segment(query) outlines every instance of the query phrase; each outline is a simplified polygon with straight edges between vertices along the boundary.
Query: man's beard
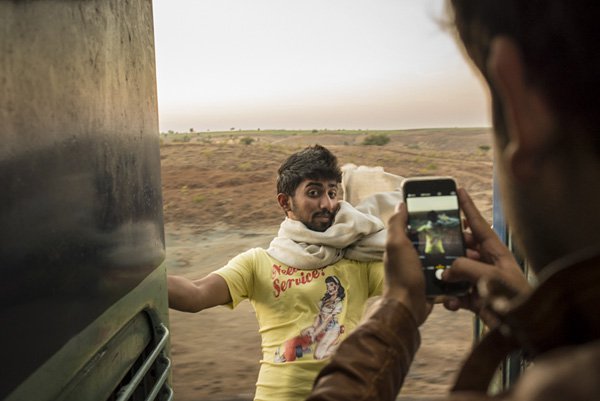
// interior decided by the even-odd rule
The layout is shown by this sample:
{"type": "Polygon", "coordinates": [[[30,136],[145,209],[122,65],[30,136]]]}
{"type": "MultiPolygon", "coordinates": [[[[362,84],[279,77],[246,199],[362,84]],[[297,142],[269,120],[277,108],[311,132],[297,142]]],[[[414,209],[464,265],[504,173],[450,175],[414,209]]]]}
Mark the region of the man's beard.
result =
{"type": "Polygon", "coordinates": [[[333,223],[334,219],[334,214],[327,211],[321,211],[313,214],[311,221],[302,222],[306,227],[314,231],[323,232],[327,230],[333,223]],[[317,222],[313,220],[322,217],[329,217],[328,221],[317,222]]]}

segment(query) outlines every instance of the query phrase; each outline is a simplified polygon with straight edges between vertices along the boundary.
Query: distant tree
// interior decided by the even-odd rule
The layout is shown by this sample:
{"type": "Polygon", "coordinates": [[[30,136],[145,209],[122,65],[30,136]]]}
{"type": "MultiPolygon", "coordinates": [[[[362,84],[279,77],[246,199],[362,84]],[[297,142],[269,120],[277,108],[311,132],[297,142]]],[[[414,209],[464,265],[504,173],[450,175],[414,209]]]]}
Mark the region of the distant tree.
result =
{"type": "Polygon", "coordinates": [[[231,127],[230,130],[230,131],[234,131],[235,129],[235,127],[231,127]]]}
{"type": "Polygon", "coordinates": [[[189,131],[190,133],[194,133],[194,128],[190,128],[189,131]]]}
{"type": "Polygon", "coordinates": [[[389,143],[390,139],[386,134],[371,134],[366,137],[365,138],[362,143],[364,145],[373,145],[382,146],[388,143],[389,143]]]}
{"type": "Polygon", "coordinates": [[[313,129],[312,132],[313,133],[318,133],[318,130],[317,129],[313,129]]]}
{"type": "Polygon", "coordinates": [[[255,141],[254,138],[250,137],[242,137],[239,142],[245,145],[249,145],[253,143],[255,141]]]}

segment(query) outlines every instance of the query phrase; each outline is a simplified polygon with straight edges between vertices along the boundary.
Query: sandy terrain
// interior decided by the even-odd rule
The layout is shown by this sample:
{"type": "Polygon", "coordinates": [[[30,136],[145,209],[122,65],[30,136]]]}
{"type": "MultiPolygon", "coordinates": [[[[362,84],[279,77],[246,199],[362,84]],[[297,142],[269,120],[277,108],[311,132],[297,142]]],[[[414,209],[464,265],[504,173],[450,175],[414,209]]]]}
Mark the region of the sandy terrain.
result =
{"type": "MultiPolygon", "coordinates": [[[[255,141],[249,145],[240,144],[238,136],[194,136],[190,142],[178,143],[164,137],[161,151],[164,203],[167,243],[167,264],[169,273],[199,278],[225,264],[231,257],[251,247],[267,246],[279,227],[283,215],[276,205],[274,182],[278,165],[287,155],[310,144],[319,143],[331,149],[343,163],[383,166],[386,171],[404,176],[421,175],[451,175],[470,192],[487,219],[491,220],[491,193],[492,159],[489,133],[482,129],[457,130],[416,130],[390,136],[392,140],[385,146],[361,146],[364,135],[343,135],[334,131],[312,135],[251,135],[255,141]]],[[[244,301],[235,311],[219,307],[196,314],[188,314],[172,311],[170,318],[172,335],[173,379],[177,400],[252,400],[260,355],[260,342],[254,313],[249,303],[244,301]]],[[[437,306],[421,331],[422,344],[399,400],[420,400],[424,395],[437,396],[444,394],[472,341],[472,317],[466,313],[451,313],[437,306]]]]}

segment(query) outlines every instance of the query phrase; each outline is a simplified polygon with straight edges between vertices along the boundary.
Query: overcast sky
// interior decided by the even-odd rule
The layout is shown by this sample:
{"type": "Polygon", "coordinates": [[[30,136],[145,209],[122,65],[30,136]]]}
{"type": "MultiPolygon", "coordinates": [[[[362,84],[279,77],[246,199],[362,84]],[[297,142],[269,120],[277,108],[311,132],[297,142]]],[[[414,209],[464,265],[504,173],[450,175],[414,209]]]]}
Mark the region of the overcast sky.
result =
{"type": "Polygon", "coordinates": [[[239,129],[391,129],[445,127],[490,126],[485,91],[450,34],[441,27],[440,20],[444,18],[444,0],[154,0],[154,11],[160,130],[188,131],[191,127],[198,131],[239,129]]]}

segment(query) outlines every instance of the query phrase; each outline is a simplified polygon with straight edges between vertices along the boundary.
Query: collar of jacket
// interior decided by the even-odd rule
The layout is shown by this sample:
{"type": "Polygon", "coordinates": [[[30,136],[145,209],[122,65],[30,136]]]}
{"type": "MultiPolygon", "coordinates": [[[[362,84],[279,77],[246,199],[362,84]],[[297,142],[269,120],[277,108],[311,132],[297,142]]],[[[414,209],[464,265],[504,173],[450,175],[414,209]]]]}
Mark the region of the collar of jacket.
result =
{"type": "Polygon", "coordinates": [[[552,267],[552,274],[545,274],[540,284],[523,302],[505,315],[502,324],[489,332],[480,342],[466,360],[451,391],[486,391],[499,363],[511,352],[521,348],[528,357],[533,357],[548,350],[567,345],[583,344],[600,338],[600,316],[597,306],[600,301],[600,252],[594,252],[587,258],[569,258],[569,263],[561,263],[559,268],[552,267]]]}
{"type": "Polygon", "coordinates": [[[573,345],[586,343],[600,338],[600,314],[597,309],[600,302],[600,253],[590,258],[578,261],[555,270],[552,275],[544,277],[538,287],[522,304],[517,306],[504,317],[501,330],[505,336],[513,337],[530,358],[551,349],[566,345],[573,345]]]}

